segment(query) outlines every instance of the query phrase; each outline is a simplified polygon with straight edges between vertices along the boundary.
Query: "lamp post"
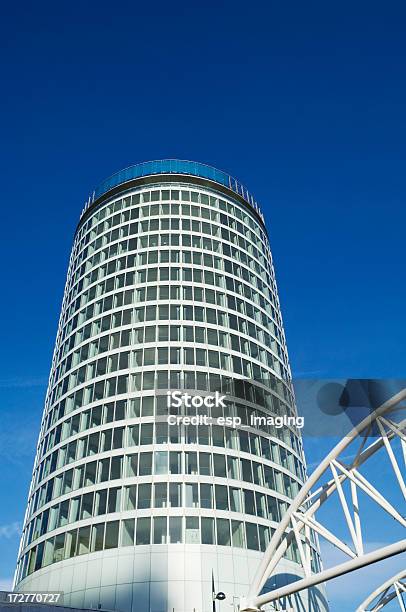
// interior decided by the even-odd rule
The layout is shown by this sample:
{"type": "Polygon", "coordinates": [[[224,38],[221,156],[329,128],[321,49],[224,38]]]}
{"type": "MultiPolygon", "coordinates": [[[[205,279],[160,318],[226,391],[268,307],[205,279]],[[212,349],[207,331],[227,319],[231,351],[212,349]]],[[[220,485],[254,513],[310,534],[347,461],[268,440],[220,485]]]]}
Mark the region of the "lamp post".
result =
{"type": "Polygon", "coordinates": [[[214,578],[214,573],[212,570],[212,600],[213,612],[216,612],[216,600],[221,601],[225,600],[227,598],[226,597],[225,593],[220,591],[216,593],[215,589],[214,578]]]}

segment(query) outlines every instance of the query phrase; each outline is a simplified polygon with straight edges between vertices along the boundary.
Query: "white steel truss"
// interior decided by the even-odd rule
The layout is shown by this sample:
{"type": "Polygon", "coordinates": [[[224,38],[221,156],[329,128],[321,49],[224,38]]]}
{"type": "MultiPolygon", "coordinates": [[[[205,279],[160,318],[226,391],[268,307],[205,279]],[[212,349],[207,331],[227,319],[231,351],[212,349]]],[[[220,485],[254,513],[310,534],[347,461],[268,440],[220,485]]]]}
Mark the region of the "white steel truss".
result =
{"type": "Polygon", "coordinates": [[[401,612],[406,612],[404,593],[406,597],[406,570],[402,570],[402,571],[385,582],[368,596],[358,608],[356,612],[378,612],[384,608],[388,603],[396,601],[398,604],[401,612]]]}
{"type": "Polygon", "coordinates": [[[406,501],[404,469],[406,458],[406,428],[405,407],[399,404],[406,399],[406,389],[403,389],[365,418],[344,437],[324,459],[308,479],[282,519],[269,544],[246,597],[240,600],[240,612],[257,612],[265,604],[278,601],[300,591],[397,554],[406,551],[406,538],[370,552],[365,551],[363,531],[366,521],[359,503],[359,494],[365,495],[384,511],[401,527],[406,528],[406,518],[386,499],[359,470],[380,448],[385,450],[402,495],[406,501]],[[267,593],[261,593],[268,579],[274,574],[279,562],[294,541],[296,544],[304,574],[303,578],[267,593]],[[312,572],[312,556],[311,535],[312,531],[341,551],[350,559],[331,568],[312,572]],[[335,510],[341,514],[348,528],[350,543],[339,537],[316,519],[315,514],[330,497],[336,504],[335,510]],[[350,446],[356,449],[349,465],[344,461],[344,451],[350,446]],[[401,457],[396,457],[395,441],[400,441],[401,457]],[[374,436],[370,442],[372,432],[374,436]]]}

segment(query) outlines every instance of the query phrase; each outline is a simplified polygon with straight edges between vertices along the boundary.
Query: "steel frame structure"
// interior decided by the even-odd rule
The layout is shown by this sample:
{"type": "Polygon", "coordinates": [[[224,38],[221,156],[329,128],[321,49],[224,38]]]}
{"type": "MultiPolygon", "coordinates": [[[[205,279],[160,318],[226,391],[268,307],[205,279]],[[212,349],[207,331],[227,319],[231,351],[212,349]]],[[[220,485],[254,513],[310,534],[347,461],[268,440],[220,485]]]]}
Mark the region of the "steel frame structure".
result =
{"type": "Polygon", "coordinates": [[[403,593],[406,593],[406,570],[403,570],[386,581],[371,593],[356,610],[356,612],[378,612],[384,608],[388,604],[396,599],[400,609],[402,612],[406,612],[406,607],[403,598],[403,593]]]}
{"type": "Polygon", "coordinates": [[[402,494],[406,500],[406,487],[403,475],[391,443],[399,438],[404,461],[406,461],[406,418],[394,420],[406,406],[398,406],[406,397],[406,387],[385,402],[371,414],[366,417],[343,438],[324,459],[308,479],[282,519],[269,544],[246,597],[240,599],[240,612],[258,612],[264,604],[280,600],[300,591],[397,554],[406,551],[406,538],[371,552],[365,552],[362,529],[362,514],[358,499],[358,492],[364,493],[402,527],[406,527],[406,520],[360,472],[360,467],[381,448],[385,449],[402,494]],[[274,573],[279,562],[292,542],[296,542],[304,572],[304,578],[266,593],[261,593],[267,581],[274,573]],[[329,569],[312,572],[312,556],[311,535],[313,531],[343,552],[350,559],[329,569]],[[337,504],[347,524],[351,540],[350,546],[315,519],[315,513],[334,493],[337,504]],[[353,442],[358,444],[353,460],[348,466],[343,459],[343,453],[353,442]],[[350,493],[349,503],[344,487],[345,481],[349,483],[350,493]],[[373,431],[376,436],[368,446],[369,437],[373,431]],[[323,485],[321,482],[330,472],[331,476],[323,485]],[[311,494],[315,486],[319,487],[311,494]]]}

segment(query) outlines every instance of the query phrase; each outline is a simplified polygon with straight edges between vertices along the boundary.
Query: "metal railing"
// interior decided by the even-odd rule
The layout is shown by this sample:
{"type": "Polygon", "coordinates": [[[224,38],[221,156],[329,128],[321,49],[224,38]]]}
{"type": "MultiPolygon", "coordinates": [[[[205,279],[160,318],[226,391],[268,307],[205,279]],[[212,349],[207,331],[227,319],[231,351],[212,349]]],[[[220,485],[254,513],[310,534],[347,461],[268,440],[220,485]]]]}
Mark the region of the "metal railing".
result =
{"type": "Polygon", "coordinates": [[[94,201],[113,188],[134,179],[147,176],[163,174],[178,174],[194,176],[208,179],[218,183],[226,187],[243,198],[263,219],[262,213],[256,201],[246,188],[237,180],[228,174],[209,165],[194,161],[171,159],[148,161],[133,165],[126,168],[115,173],[98,185],[84,207],[82,214],[83,215],[87,209],[94,201]]]}

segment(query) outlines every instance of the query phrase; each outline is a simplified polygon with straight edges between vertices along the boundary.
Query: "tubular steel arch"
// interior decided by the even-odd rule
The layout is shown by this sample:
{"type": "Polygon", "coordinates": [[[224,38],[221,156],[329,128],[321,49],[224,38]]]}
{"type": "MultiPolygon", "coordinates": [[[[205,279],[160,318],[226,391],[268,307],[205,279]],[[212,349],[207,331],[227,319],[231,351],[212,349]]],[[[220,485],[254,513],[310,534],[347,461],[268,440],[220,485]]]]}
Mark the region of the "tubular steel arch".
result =
{"type": "Polygon", "coordinates": [[[403,593],[406,593],[406,568],[385,582],[368,596],[357,609],[356,612],[378,612],[384,608],[388,604],[396,599],[400,609],[402,612],[406,612],[405,602],[403,598],[403,593]]]}
{"type": "Polygon", "coordinates": [[[402,527],[406,528],[406,520],[360,472],[361,466],[380,449],[384,448],[404,499],[406,500],[406,488],[404,476],[392,444],[393,440],[400,440],[404,464],[406,460],[406,418],[401,416],[405,406],[398,405],[406,398],[406,388],[385,402],[371,414],[366,417],[343,438],[324,459],[308,479],[282,519],[269,544],[246,597],[240,600],[240,612],[258,612],[264,604],[280,600],[300,591],[397,554],[406,551],[406,538],[371,552],[365,552],[363,534],[363,516],[358,497],[359,493],[365,494],[402,527]],[[296,545],[305,576],[297,581],[269,592],[260,594],[267,581],[274,573],[280,560],[294,541],[296,545]],[[350,559],[326,570],[320,569],[312,574],[312,556],[311,535],[312,531],[341,551],[350,559]],[[351,544],[338,537],[315,518],[315,513],[334,493],[338,508],[348,528],[351,544]],[[358,446],[350,465],[345,464],[343,453],[352,444],[358,446]],[[368,446],[368,439],[373,431],[375,436],[368,446]],[[348,482],[350,502],[344,487],[348,482]],[[322,485],[323,476],[329,479],[322,485]],[[310,492],[318,484],[317,490],[310,492]]]}

